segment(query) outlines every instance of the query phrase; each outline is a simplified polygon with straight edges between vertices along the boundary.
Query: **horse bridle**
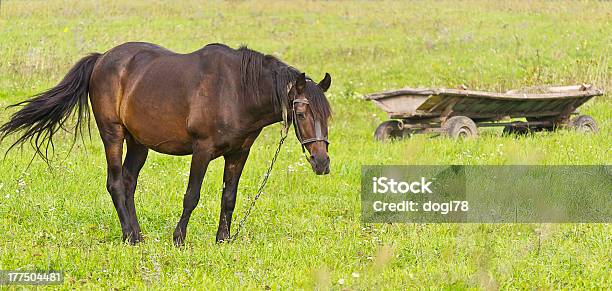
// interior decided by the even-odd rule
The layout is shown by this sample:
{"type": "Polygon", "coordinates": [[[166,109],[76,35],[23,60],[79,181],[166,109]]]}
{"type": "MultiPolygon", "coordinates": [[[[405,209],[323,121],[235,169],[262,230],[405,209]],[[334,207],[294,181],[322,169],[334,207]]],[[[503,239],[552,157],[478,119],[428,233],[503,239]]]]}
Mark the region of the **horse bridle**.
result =
{"type": "MultiPolygon", "coordinates": [[[[321,141],[326,143],[327,147],[329,144],[328,137],[322,134],[321,124],[320,120],[316,118],[314,114],[313,115],[315,131],[315,137],[305,139],[301,136],[298,118],[296,110],[296,104],[304,104],[309,105],[310,102],[305,98],[298,98],[293,100],[292,105],[292,122],[294,126],[298,140],[301,144],[302,148],[302,152],[305,153],[305,146],[308,144],[321,141]]],[[[312,109],[309,106],[309,109],[312,113],[312,109]]]]}

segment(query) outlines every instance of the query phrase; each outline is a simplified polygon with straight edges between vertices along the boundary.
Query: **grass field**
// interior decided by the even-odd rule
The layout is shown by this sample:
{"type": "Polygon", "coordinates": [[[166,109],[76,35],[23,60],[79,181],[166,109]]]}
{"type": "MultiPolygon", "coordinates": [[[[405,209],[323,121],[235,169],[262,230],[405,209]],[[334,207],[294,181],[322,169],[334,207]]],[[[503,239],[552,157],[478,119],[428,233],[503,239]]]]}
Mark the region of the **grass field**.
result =
{"type": "MultiPolygon", "coordinates": [[[[382,145],[371,138],[375,127],[387,117],[381,110],[360,99],[363,94],[404,86],[453,87],[463,84],[474,89],[503,90],[531,85],[589,83],[612,91],[612,2],[474,1],[451,2],[277,1],[130,1],[2,1],[0,11],[0,106],[4,107],[56,84],[80,57],[91,51],[102,52],[126,41],[150,41],[179,52],[190,52],[214,41],[236,47],[244,43],[254,49],[277,56],[318,80],[328,71],[334,78],[328,96],[335,112],[330,129],[332,174],[324,177],[314,176],[294,137],[285,145],[264,195],[260,199],[243,235],[235,243],[218,245],[213,241],[218,222],[223,160],[212,162],[205,179],[200,203],[191,220],[185,249],[172,246],[172,233],[180,215],[189,169],[189,158],[150,154],[137,186],[136,205],[146,242],[134,247],[121,243],[121,230],[105,184],[106,170],[102,146],[96,131],[68,153],[73,136],[65,133],[57,139],[55,156],[50,168],[38,158],[28,167],[33,151],[29,147],[10,153],[0,164],[0,269],[62,269],[67,273],[63,288],[131,289],[135,287],[170,288],[186,287],[304,289],[440,288],[535,289],[611,288],[612,228],[607,224],[403,224],[364,225],[360,221],[360,165],[371,164],[608,164],[612,163],[612,100],[609,93],[582,106],[582,111],[598,120],[601,133],[589,136],[567,131],[522,137],[501,135],[501,129],[485,130],[479,139],[462,141],[422,136],[382,145]]],[[[240,185],[236,215],[241,216],[256,189],[277,144],[279,125],[268,127],[255,144],[240,185]]],[[[0,122],[5,122],[12,111],[0,111],[0,122]]],[[[2,154],[9,146],[9,139],[0,146],[2,154]]]]}

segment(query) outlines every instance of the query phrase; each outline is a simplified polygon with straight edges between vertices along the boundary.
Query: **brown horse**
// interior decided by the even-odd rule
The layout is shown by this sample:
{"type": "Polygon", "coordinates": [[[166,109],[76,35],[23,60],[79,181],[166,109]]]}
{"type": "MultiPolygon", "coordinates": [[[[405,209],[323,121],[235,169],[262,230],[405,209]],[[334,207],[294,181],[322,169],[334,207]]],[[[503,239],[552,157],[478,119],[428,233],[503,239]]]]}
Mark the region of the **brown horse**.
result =
{"type": "Polygon", "coordinates": [[[149,149],[171,155],[192,155],[188,185],[183,203],[183,212],[174,232],[175,245],[183,245],[189,218],[199,201],[201,185],[209,162],[221,156],[225,159],[220,219],[216,238],[218,242],[229,239],[232,215],[235,206],[238,183],[251,147],[264,127],[282,121],[287,125],[293,123],[298,139],[310,154],[309,159],[315,174],[329,174],[327,123],[332,111],[323,93],[330,87],[331,79],[328,73],[321,82],[316,83],[294,68],[273,57],[242,47],[236,50],[221,44],[210,44],[190,54],[178,54],[151,43],[124,43],[102,54],[94,53],[81,59],[56,87],[12,106],[22,106],[0,130],[0,140],[13,133],[24,132],[11,147],[29,141],[35,146],[36,152],[46,160],[49,146],[53,147],[53,135],[65,125],[75,108],[77,109],[76,132],[82,131],[82,123],[89,124],[88,96],[105,150],[107,165],[107,189],[111,196],[120,221],[124,240],[135,243],[143,239],[135,211],[134,194],[139,173],[146,160],[149,149]],[[124,162],[122,156],[124,139],[127,145],[127,152],[124,162]]]}

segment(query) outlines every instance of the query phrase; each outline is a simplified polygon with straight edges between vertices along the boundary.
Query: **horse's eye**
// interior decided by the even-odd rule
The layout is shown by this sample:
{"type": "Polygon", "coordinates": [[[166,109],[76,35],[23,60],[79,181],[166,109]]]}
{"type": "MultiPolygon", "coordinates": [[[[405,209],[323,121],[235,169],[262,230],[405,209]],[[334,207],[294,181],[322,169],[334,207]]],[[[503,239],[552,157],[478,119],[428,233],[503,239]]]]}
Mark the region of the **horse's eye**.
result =
{"type": "Polygon", "coordinates": [[[297,114],[298,118],[303,119],[305,118],[305,113],[301,112],[297,112],[297,114]]]}

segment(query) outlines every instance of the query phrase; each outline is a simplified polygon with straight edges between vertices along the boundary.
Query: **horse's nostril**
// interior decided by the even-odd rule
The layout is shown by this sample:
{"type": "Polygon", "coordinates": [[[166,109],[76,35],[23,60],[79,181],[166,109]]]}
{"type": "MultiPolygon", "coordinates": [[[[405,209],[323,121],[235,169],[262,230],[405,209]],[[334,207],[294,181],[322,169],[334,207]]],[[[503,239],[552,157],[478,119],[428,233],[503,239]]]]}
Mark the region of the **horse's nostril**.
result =
{"type": "Polygon", "coordinates": [[[315,162],[317,164],[323,166],[327,164],[329,164],[330,159],[329,156],[323,156],[319,155],[317,156],[311,156],[311,160],[315,162]]]}

